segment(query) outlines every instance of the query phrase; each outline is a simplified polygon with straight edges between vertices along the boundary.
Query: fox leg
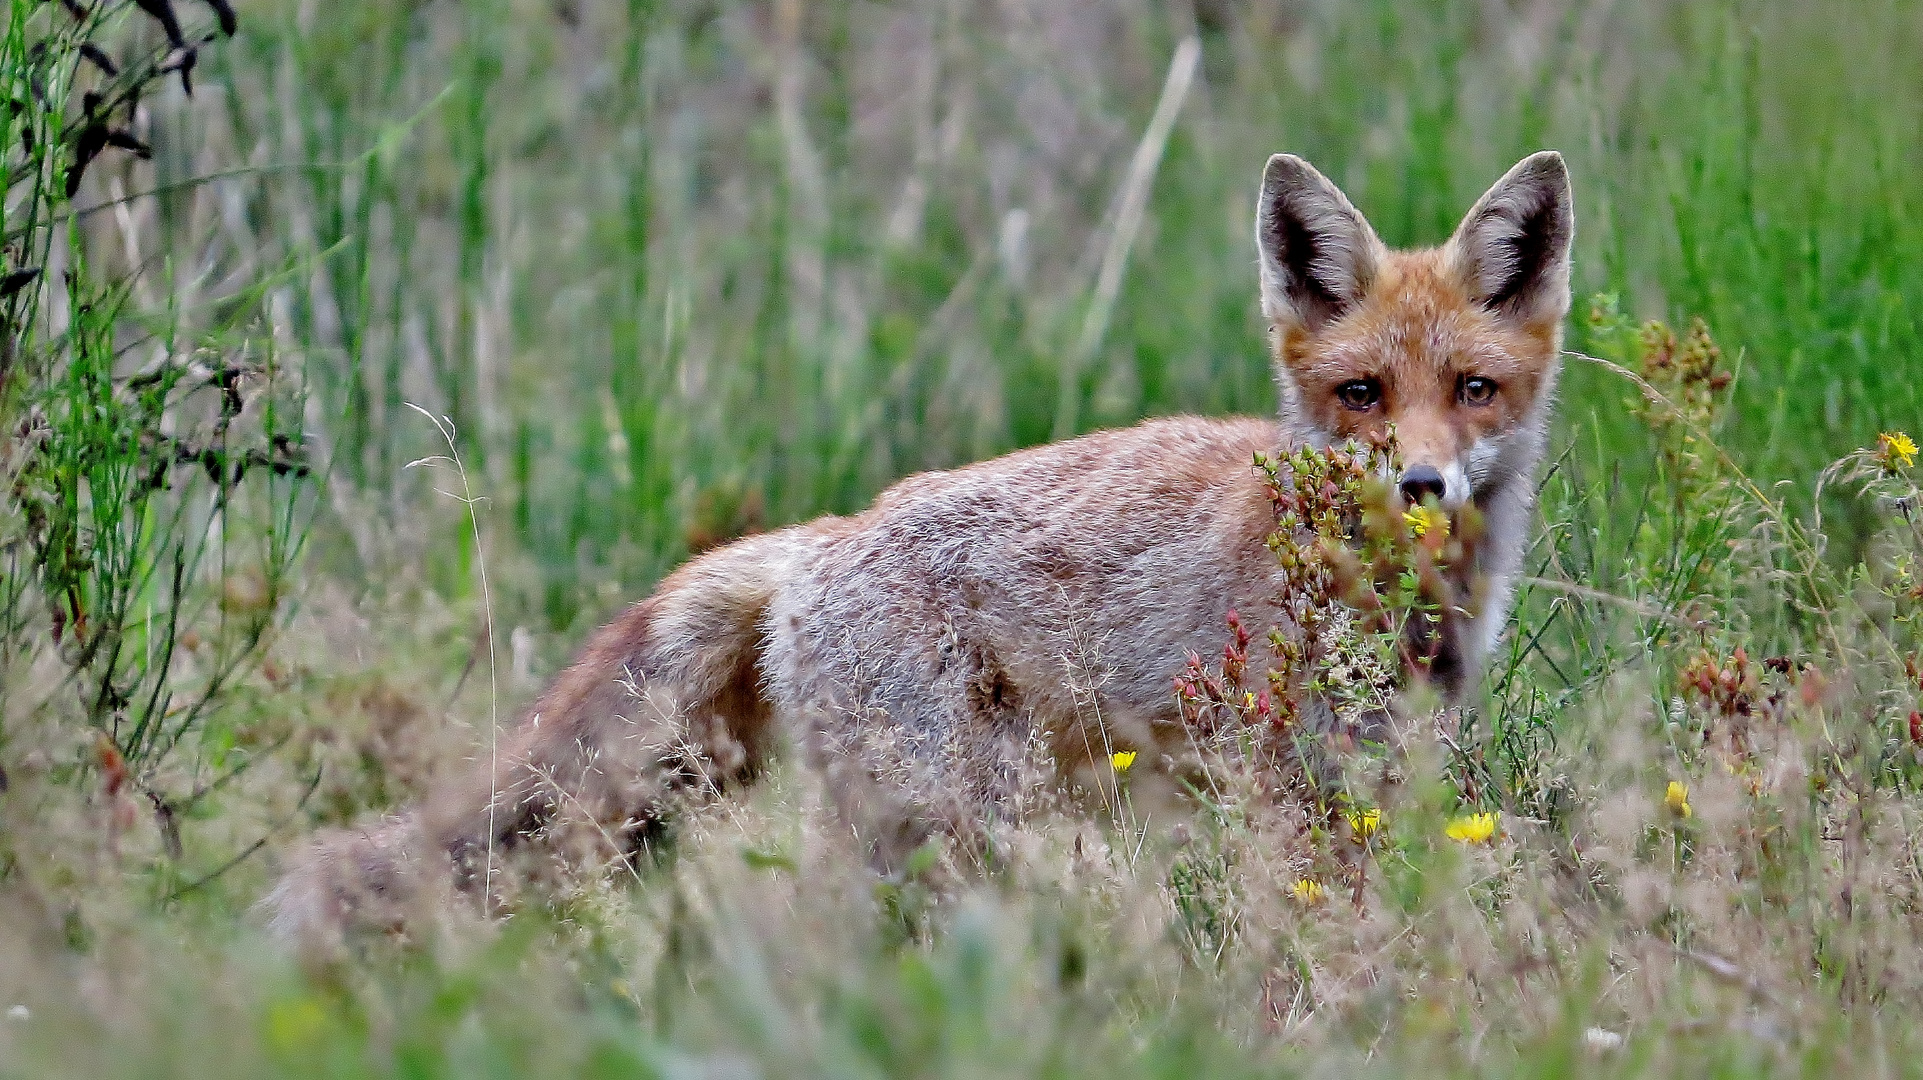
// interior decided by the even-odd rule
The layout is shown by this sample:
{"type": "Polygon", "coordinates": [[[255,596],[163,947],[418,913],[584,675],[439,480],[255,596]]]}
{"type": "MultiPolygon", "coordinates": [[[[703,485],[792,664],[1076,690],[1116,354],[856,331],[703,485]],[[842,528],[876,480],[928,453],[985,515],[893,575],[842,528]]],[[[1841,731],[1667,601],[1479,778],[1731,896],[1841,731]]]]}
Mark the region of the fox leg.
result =
{"type": "Polygon", "coordinates": [[[899,873],[931,837],[946,837],[958,863],[984,866],[993,860],[993,827],[1019,814],[1034,720],[1027,698],[988,637],[957,630],[952,612],[933,600],[919,604],[896,592],[887,622],[844,620],[835,596],[802,588],[771,612],[770,693],[782,706],[810,765],[823,780],[839,818],[868,847],[871,864],[883,874],[899,873]]]}

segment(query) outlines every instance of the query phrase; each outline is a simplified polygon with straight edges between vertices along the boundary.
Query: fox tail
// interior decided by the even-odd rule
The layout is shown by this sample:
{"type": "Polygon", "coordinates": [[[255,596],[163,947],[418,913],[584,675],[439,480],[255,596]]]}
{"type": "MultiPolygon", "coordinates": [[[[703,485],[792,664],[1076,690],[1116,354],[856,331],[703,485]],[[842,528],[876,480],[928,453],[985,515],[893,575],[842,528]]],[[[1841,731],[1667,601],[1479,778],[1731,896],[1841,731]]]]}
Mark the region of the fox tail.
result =
{"type": "Polygon", "coordinates": [[[337,944],[352,930],[398,930],[435,906],[465,893],[487,907],[498,903],[518,875],[609,863],[639,854],[678,804],[713,796],[761,770],[774,743],[772,711],[763,696],[760,666],[769,607],[780,586],[805,564],[816,544],[815,529],[794,529],[749,538],[705,554],[666,579],[656,591],[595,633],[582,652],[474,769],[426,795],[416,806],[373,826],[324,832],[296,857],[261,906],[273,933],[287,941],[337,944]]]}

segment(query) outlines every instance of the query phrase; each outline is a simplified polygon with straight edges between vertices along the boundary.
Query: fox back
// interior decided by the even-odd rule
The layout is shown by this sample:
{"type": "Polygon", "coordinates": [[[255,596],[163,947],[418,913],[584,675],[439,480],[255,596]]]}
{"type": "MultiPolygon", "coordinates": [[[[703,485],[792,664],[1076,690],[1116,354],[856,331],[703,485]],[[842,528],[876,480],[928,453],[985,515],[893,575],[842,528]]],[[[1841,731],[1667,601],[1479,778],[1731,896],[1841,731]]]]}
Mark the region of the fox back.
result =
{"type": "Polygon", "coordinates": [[[1269,324],[1282,405],[1277,420],[1159,420],[899,482],[866,511],[740,541],[698,557],[598,633],[504,740],[492,763],[385,823],[323,837],[297,860],[266,903],[279,930],[301,938],[406,921],[412,907],[464,891],[491,900],[497,866],[512,860],[599,867],[635,852],[670,813],[752,780],[783,747],[798,747],[881,868],[896,866],[933,833],[979,852],[1035,786],[1071,782],[1123,747],[1166,761],[1190,738],[1171,686],[1190,655],[1218,651],[1229,610],[1257,625],[1286,622],[1287,580],[1265,542],[1276,522],[1255,457],[1394,431],[1405,466],[1393,480],[1405,500],[1454,512],[1473,502],[1489,526],[1468,573],[1482,602],[1468,623],[1443,623],[1452,668],[1443,689],[1459,695],[1503,625],[1528,526],[1569,298],[1570,190],[1561,157],[1548,151],[1521,161],[1484,196],[1440,249],[1390,252],[1339,190],[1300,158],[1277,154],[1264,171],[1256,225],[1261,305],[1269,324]]]}

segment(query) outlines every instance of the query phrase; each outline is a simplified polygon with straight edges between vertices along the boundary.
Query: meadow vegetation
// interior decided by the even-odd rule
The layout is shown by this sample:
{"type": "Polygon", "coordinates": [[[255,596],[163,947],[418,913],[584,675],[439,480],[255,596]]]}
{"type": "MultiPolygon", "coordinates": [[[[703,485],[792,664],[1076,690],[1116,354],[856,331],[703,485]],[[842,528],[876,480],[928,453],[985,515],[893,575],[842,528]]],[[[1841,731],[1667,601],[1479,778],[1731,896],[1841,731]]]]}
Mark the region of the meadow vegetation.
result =
{"type": "MultiPolygon", "coordinates": [[[[229,38],[224,4],[8,3],[0,40],[0,157],[6,169],[0,321],[0,1075],[567,1076],[1509,1074],[1916,1074],[1923,989],[1923,523],[1917,518],[1923,301],[1923,6],[1908,0],[1450,4],[832,3],[647,0],[249,0],[229,38]],[[1118,756],[1101,791],[1056,793],[1000,838],[1007,858],[985,875],[946,875],[937,849],[879,880],[798,768],[684,822],[651,861],[535,891],[504,923],[461,911],[346,956],[298,959],[269,944],[249,908],[306,832],[393,808],[463,763],[598,623],[691,553],[750,531],[860,507],[894,478],[1153,414],[1272,411],[1249,234],[1262,160],[1286,148],[1325,169],[1396,247],[1437,242],[1510,162],[1545,145],[1567,155],[1577,194],[1577,307],[1527,587],[1472,707],[1436,718],[1410,706],[1385,743],[1342,746],[1314,777],[1279,766],[1262,739],[1289,700],[1239,662],[1240,624],[1176,686],[1213,766],[1180,807],[1150,794],[1147,763],[1118,756]]],[[[1325,565],[1331,596],[1420,608],[1424,559],[1451,558],[1442,536],[1386,519],[1376,565],[1325,565]]],[[[1392,632],[1363,618],[1361,643],[1327,640],[1282,681],[1367,698],[1392,632]]]]}

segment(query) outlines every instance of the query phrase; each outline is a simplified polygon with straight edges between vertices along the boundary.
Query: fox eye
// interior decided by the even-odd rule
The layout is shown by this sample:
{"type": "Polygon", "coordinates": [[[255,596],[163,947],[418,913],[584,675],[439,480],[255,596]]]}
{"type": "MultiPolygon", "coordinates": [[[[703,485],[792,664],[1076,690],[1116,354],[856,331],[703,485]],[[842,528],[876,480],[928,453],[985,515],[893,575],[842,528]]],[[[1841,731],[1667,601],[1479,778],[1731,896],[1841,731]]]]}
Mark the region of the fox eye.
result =
{"type": "Polygon", "coordinates": [[[1345,407],[1357,411],[1366,411],[1378,403],[1382,396],[1380,384],[1372,379],[1358,379],[1343,383],[1337,387],[1335,392],[1338,399],[1345,407]]]}
{"type": "Polygon", "coordinates": [[[1466,403],[1472,405],[1484,405],[1490,403],[1497,393],[1498,385],[1493,379],[1481,376],[1468,376],[1461,381],[1459,391],[1461,399],[1466,403]]]}

